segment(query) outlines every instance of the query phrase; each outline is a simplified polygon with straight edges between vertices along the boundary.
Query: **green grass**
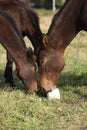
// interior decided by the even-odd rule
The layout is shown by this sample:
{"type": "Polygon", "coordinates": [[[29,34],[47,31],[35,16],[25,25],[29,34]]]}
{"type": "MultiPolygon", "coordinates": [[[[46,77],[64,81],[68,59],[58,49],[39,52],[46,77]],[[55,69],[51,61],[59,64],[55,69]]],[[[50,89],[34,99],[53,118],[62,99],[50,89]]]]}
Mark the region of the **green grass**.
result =
{"type": "Polygon", "coordinates": [[[27,94],[21,81],[16,77],[15,72],[14,73],[14,79],[17,87],[14,89],[15,88],[10,88],[9,84],[6,84],[3,77],[6,60],[5,55],[5,51],[1,45],[0,48],[0,130],[87,130],[87,35],[83,32],[81,32],[72,42],[68,47],[66,50],[65,55],[65,61],[66,65],[64,69],[61,74],[60,78],[58,81],[58,86],[60,90],[61,95],[61,99],[60,101],[56,100],[51,100],[51,101],[43,97],[39,97],[37,94],[31,95],[27,94]]]}

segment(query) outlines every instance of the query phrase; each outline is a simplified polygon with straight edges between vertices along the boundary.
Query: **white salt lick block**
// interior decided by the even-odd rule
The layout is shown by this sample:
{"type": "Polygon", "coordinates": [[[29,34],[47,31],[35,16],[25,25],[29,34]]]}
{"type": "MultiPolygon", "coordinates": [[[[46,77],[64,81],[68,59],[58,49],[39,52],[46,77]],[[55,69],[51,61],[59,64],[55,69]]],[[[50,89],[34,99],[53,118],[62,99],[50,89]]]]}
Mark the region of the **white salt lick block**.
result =
{"type": "Polygon", "coordinates": [[[60,93],[58,88],[57,88],[52,91],[47,93],[47,98],[51,100],[52,99],[60,99],[60,93]]]}

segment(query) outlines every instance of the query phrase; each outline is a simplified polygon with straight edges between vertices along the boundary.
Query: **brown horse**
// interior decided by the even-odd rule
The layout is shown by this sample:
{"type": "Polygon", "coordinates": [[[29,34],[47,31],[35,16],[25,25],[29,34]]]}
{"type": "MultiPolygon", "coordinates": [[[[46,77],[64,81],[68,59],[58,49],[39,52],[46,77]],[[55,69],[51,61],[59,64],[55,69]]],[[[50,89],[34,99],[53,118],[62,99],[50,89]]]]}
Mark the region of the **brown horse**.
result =
{"type": "Polygon", "coordinates": [[[57,12],[53,18],[53,19],[47,34],[43,37],[43,43],[44,43],[39,55],[38,60],[39,70],[40,76],[40,80],[41,86],[45,91],[46,93],[55,89],[56,87],[56,81],[58,80],[60,73],[64,67],[65,63],[64,62],[64,52],[66,48],[70,43],[74,37],[78,34],[80,30],[84,30],[87,31],[87,0],[66,0],[65,4],[62,7],[59,11],[60,12],[57,12]]]}
{"type": "Polygon", "coordinates": [[[37,91],[37,87],[35,71],[35,62],[33,56],[29,51],[27,53],[26,50],[23,45],[25,44],[24,41],[17,28],[15,22],[7,13],[0,9],[0,42],[2,45],[7,51],[11,56],[14,61],[16,65],[17,74],[22,81],[26,87],[29,93],[30,92],[37,91]]]}
{"type": "MultiPolygon", "coordinates": [[[[18,29],[20,33],[21,36],[22,34],[22,37],[27,36],[28,36],[28,37],[32,43],[33,47],[34,46],[35,53],[37,56],[42,40],[42,35],[39,25],[39,20],[37,15],[34,11],[29,8],[27,4],[25,4],[19,0],[2,0],[4,1],[0,1],[0,8],[7,12],[14,20],[18,29]]],[[[4,75],[6,80],[6,82],[10,83],[11,86],[15,86],[13,79],[12,72],[12,65],[13,61],[9,54],[7,54],[7,62],[5,71],[4,75]]]]}

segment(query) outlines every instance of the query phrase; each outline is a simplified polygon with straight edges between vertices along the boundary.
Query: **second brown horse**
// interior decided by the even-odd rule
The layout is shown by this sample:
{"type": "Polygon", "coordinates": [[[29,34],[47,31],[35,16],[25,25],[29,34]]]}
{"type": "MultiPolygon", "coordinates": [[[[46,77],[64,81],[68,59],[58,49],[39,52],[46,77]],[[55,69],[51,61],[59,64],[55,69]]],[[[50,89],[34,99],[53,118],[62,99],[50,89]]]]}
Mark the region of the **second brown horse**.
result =
{"type": "Polygon", "coordinates": [[[66,48],[70,43],[74,37],[78,34],[80,30],[84,30],[87,31],[87,0],[66,0],[65,4],[62,7],[55,15],[53,19],[47,34],[43,37],[43,43],[44,43],[39,55],[38,59],[38,63],[40,76],[40,82],[42,87],[46,93],[55,89],[56,87],[56,83],[59,77],[60,73],[64,67],[65,63],[64,62],[64,53],[66,48]]]}
{"type": "MultiPolygon", "coordinates": [[[[8,13],[8,15],[9,15],[13,18],[18,29],[20,34],[22,37],[27,36],[30,40],[32,44],[34,47],[34,51],[35,55],[39,55],[38,54],[42,41],[42,35],[39,25],[39,20],[37,14],[32,10],[31,10],[27,4],[25,4],[19,0],[4,0],[0,1],[0,8],[8,13]]],[[[13,61],[9,54],[7,54],[7,62],[5,71],[4,75],[6,80],[6,82],[10,83],[11,86],[15,86],[13,79],[12,71],[12,67],[13,61]]]]}
{"type": "Polygon", "coordinates": [[[7,13],[0,9],[0,42],[2,45],[7,51],[11,56],[14,61],[16,65],[16,69],[18,77],[20,78],[26,87],[28,91],[28,92],[32,93],[33,91],[37,91],[36,73],[35,68],[35,62],[33,56],[34,55],[31,55],[30,51],[26,52],[26,50],[23,45],[25,44],[24,41],[17,28],[15,22],[7,13]]]}

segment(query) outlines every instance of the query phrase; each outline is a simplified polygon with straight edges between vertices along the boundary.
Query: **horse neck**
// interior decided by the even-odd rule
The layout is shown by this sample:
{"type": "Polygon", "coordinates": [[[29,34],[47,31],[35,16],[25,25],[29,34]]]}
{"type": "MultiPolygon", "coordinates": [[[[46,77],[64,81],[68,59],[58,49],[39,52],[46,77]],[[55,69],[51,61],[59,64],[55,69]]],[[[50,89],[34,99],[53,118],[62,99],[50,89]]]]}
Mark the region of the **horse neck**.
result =
{"type": "Polygon", "coordinates": [[[13,0],[0,0],[0,4],[4,4],[12,1],[13,0]]]}
{"type": "Polygon", "coordinates": [[[39,19],[37,15],[34,11],[29,8],[27,8],[29,7],[25,5],[26,11],[28,16],[27,17],[28,20],[26,28],[26,34],[32,43],[34,47],[34,49],[36,49],[41,46],[42,40],[42,34],[39,24],[39,19]]]}
{"type": "Polygon", "coordinates": [[[80,12],[82,7],[85,0],[67,0],[63,6],[60,10],[54,17],[51,25],[48,31],[47,37],[48,35],[48,41],[50,41],[50,46],[55,47],[59,49],[61,48],[61,49],[65,50],[65,49],[71,41],[76,35],[80,30],[81,29],[79,24],[78,26],[77,23],[77,19],[79,19],[80,12]]]}
{"type": "Polygon", "coordinates": [[[37,15],[33,10],[28,7],[30,6],[26,6],[28,5],[23,3],[24,2],[20,2],[20,0],[13,0],[15,1],[11,0],[6,0],[8,1],[4,0],[6,1],[2,1],[2,5],[0,2],[0,7],[10,14],[14,20],[19,31],[22,35],[24,38],[24,36],[28,36],[28,37],[32,43],[35,49],[39,46],[38,43],[40,43],[40,38],[41,40],[42,35],[39,25],[39,20],[37,15]]]}

